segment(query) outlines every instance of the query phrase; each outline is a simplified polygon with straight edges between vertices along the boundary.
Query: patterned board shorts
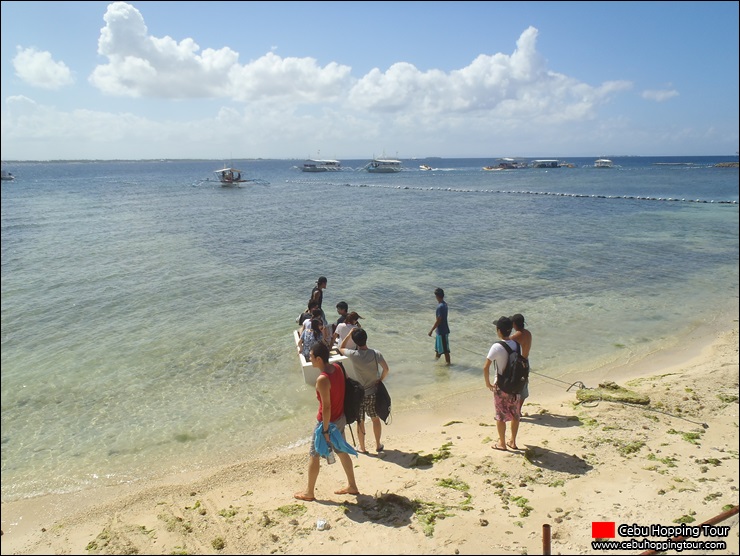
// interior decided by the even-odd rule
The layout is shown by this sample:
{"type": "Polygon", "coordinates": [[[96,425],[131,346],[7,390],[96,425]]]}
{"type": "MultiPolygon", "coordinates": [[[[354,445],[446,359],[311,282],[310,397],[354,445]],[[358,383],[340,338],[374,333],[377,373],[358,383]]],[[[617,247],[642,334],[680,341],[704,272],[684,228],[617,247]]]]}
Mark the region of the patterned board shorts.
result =
{"type": "Polygon", "coordinates": [[[516,419],[520,419],[521,415],[519,409],[518,396],[515,394],[509,394],[497,389],[494,393],[495,416],[494,417],[496,421],[501,421],[508,422],[516,419]]]}
{"type": "Polygon", "coordinates": [[[375,407],[376,403],[376,394],[368,395],[366,394],[364,398],[360,413],[360,422],[364,421],[366,415],[371,418],[378,417],[375,407]]]}

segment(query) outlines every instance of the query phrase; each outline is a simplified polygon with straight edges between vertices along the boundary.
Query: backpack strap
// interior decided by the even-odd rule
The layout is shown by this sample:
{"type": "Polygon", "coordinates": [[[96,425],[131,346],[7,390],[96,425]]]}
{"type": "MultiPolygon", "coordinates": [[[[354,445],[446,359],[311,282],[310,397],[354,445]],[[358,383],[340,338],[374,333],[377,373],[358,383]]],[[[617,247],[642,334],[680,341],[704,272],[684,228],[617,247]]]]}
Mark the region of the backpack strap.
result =
{"type": "Polygon", "coordinates": [[[514,351],[513,350],[506,342],[506,341],[501,340],[496,342],[497,343],[503,346],[506,350],[508,354],[510,354],[514,351]]]}
{"type": "MultiPolygon", "coordinates": [[[[497,343],[502,345],[506,350],[508,354],[511,354],[514,350],[508,345],[506,341],[501,340],[496,342],[497,343]]],[[[516,346],[516,350],[519,355],[521,355],[521,347],[519,343],[515,340],[511,340],[515,342],[516,346]]]]}
{"type": "MultiPolygon", "coordinates": [[[[334,365],[340,367],[344,376],[345,380],[345,394],[346,396],[347,382],[347,376],[346,371],[343,364],[340,362],[336,362],[338,363],[334,363],[334,365]]],[[[350,424],[345,425],[350,431],[352,437],[352,441],[353,445],[357,442],[355,442],[354,434],[353,432],[350,424]]]]}

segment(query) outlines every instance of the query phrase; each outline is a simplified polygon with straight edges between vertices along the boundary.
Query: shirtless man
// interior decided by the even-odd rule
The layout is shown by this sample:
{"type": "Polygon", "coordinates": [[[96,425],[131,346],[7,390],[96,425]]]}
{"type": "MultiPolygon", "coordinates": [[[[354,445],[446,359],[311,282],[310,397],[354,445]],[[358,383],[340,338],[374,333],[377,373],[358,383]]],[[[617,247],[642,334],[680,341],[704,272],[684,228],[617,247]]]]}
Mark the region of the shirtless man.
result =
{"type": "MultiPolygon", "coordinates": [[[[512,320],[514,332],[511,333],[510,338],[520,344],[521,348],[521,355],[528,359],[532,341],[532,336],[530,331],[525,328],[525,321],[522,314],[516,314],[509,318],[512,320]]],[[[519,396],[519,408],[520,414],[525,399],[529,396],[528,382],[519,396]]]]}

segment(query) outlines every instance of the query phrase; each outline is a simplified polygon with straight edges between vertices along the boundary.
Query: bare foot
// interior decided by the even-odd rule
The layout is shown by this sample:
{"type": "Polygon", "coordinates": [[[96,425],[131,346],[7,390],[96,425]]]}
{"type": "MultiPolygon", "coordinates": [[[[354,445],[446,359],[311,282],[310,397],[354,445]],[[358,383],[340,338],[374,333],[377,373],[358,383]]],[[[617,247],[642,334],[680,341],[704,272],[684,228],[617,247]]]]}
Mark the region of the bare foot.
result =
{"type": "Polygon", "coordinates": [[[353,495],[358,495],[360,491],[356,490],[353,490],[348,487],[338,490],[335,491],[335,494],[339,494],[342,495],[346,494],[353,495]]]}
{"type": "Polygon", "coordinates": [[[499,444],[495,444],[491,446],[492,449],[497,450],[504,451],[508,451],[506,447],[507,446],[500,446],[499,444]]]}
{"type": "Polygon", "coordinates": [[[311,502],[311,501],[315,501],[315,497],[309,496],[302,492],[298,492],[294,494],[294,498],[300,500],[311,502]]]}
{"type": "Polygon", "coordinates": [[[512,442],[510,440],[508,443],[507,441],[507,446],[512,449],[515,450],[519,450],[518,446],[512,442]]]}

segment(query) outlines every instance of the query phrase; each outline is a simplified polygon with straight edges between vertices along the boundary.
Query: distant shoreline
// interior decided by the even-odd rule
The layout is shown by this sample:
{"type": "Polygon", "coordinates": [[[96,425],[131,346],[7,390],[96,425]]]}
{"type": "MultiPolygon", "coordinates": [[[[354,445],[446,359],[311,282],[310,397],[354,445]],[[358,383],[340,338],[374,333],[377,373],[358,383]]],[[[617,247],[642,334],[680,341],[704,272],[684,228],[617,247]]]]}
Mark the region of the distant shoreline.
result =
{"type": "MultiPolygon", "coordinates": [[[[138,163],[147,162],[210,162],[224,159],[220,158],[156,158],[152,159],[59,159],[37,160],[1,160],[2,164],[29,163],[90,163],[113,162],[134,162],[138,163]]],[[[618,156],[614,155],[610,158],[686,158],[691,156],[705,158],[716,158],[738,156],[736,155],[624,155],[618,156]]],[[[499,157],[493,156],[469,156],[463,157],[453,156],[447,157],[430,156],[426,157],[402,157],[398,159],[411,161],[428,160],[453,159],[461,160],[494,159],[499,157]]],[[[286,158],[242,157],[234,157],[233,160],[248,161],[300,161],[306,159],[291,157],[286,158]]],[[[714,167],[738,167],[740,163],[736,161],[715,163],[714,167]]],[[[556,158],[564,160],[570,158],[576,159],[585,158],[598,158],[594,156],[562,156],[556,158]]],[[[338,157],[344,160],[366,160],[372,158],[367,156],[358,157],[338,157]]],[[[521,158],[525,159],[537,159],[542,157],[532,156],[521,158]]],[[[680,164],[670,162],[665,164],[680,164]]]]}

